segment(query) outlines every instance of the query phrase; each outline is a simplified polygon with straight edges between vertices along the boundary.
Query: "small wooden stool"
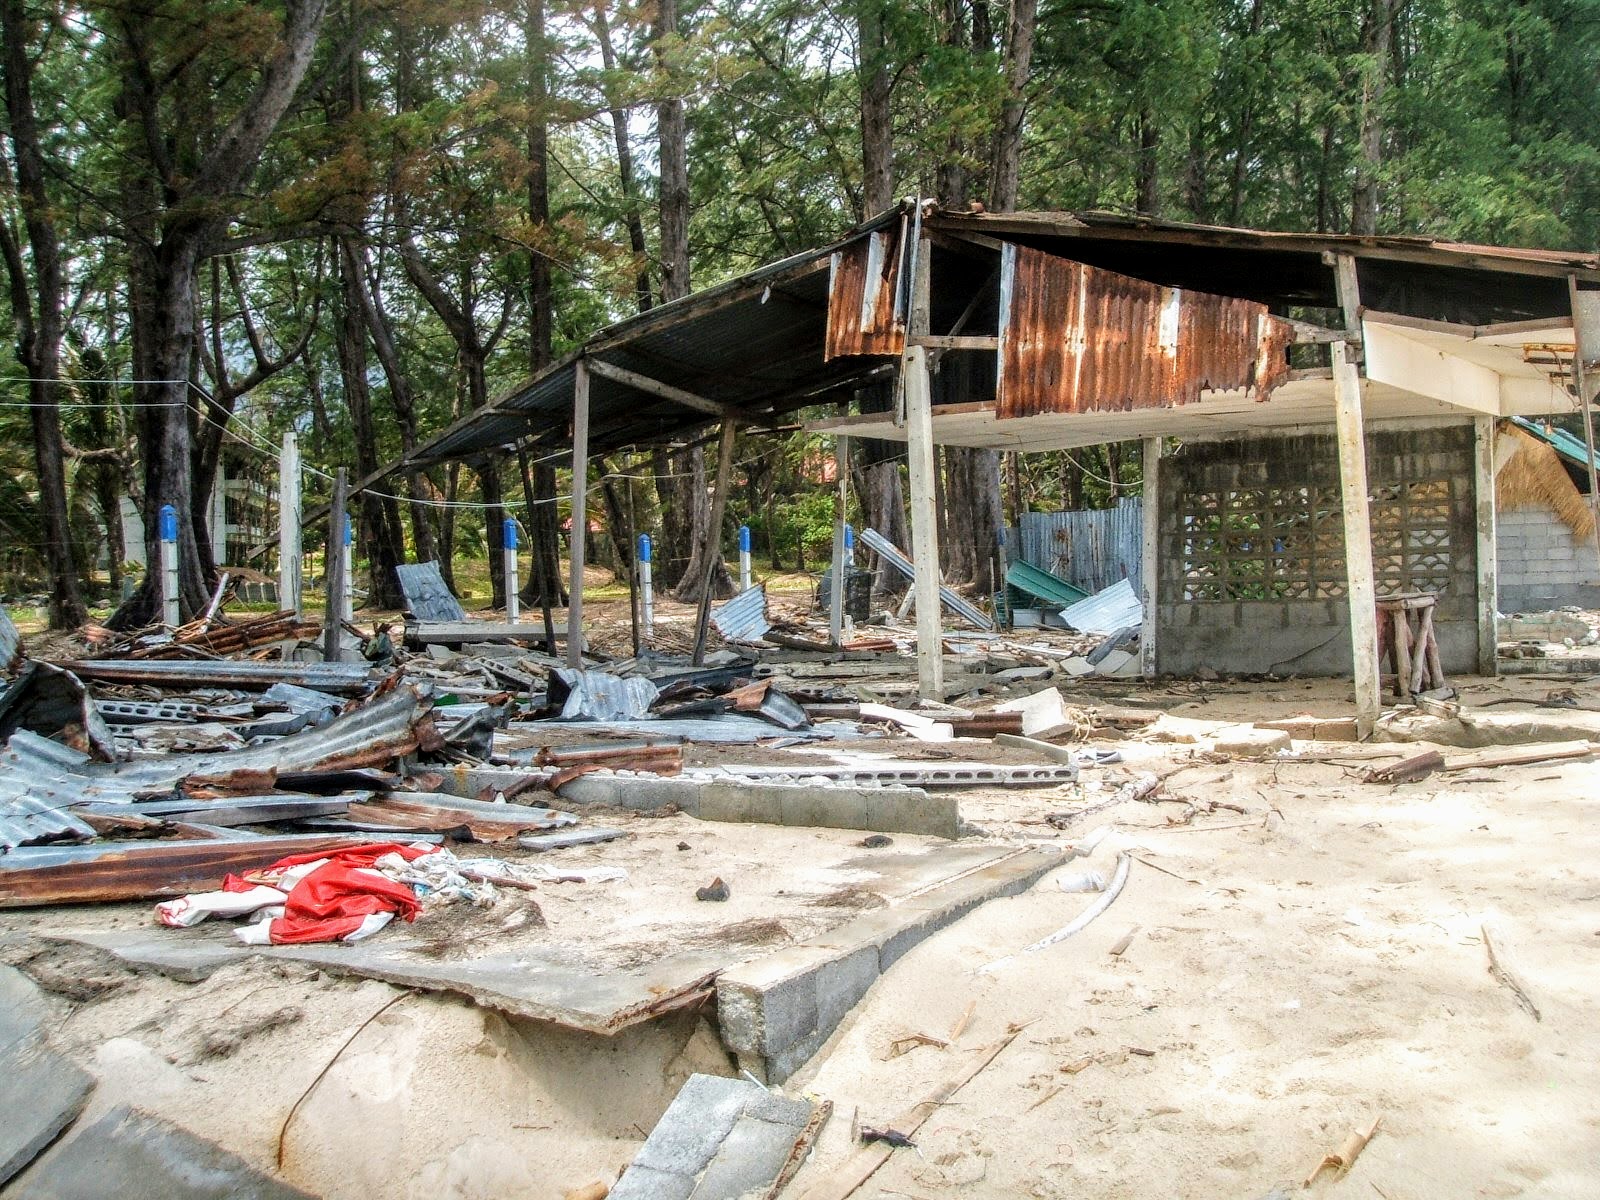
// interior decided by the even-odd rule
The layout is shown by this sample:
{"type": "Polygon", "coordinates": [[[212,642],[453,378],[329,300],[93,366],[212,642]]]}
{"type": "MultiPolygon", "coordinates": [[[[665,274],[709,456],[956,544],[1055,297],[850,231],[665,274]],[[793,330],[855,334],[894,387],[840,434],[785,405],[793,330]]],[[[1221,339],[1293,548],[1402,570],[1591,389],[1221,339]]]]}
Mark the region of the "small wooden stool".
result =
{"type": "Polygon", "coordinates": [[[1387,654],[1395,675],[1395,696],[1402,701],[1408,700],[1417,693],[1447,686],[1441,663],[1433,621],[1433,614],[1437,597],[1431,593],[1408,593],[1379,598],[1376,603],[1379,644],[1378,653],[1380,668],[1387,654]]]}

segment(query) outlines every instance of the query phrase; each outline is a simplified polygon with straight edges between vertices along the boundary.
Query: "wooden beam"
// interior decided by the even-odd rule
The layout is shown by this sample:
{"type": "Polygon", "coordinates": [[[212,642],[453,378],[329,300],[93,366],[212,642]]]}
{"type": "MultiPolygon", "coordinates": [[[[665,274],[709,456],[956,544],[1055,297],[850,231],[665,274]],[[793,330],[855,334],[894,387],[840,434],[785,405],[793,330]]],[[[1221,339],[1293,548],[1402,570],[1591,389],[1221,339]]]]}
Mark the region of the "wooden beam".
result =
{"type": "Polygon", "coordinates": [[[724,418],[720,433],[718,457],[707,536],[708,542],[702,574],[692,658],[692,663],[697,666],[704,662],[712,597],[712,580],[721,555],[720,535],[725,512],[731,474],[737,426],[731,418],[724,418]]]}
{"type": "Polygon", "coordinates": [[[1144,612],[1140,635],[1141,673],[1146,680],[1153,679],[1157,673],[1159,550],[1159,509],[1161,500],[1160,467],[1163,445],[1161,437],[1143,439],[1143,469],[1141,570],[1144,612]]]}
{"type": "Polygon", "coordinates": [[[999,337],[995,335],[967,335],[946,334],[942,335],[922,335],[910,339],[913,344],[945,351],[959,350],[980,351],[996,351],[999,347],[999,337]]]}
{"type": "Polygon", "coordinates": [[[1497,589],[1496,528],[1497,510],[1495,488],[1495,419],[1487,416],[1474,418],[1475,512],[1476,521],[1477,667],[1479,675],[1492,676],[1497,675],[1497,589]]]}
{"type": "Polygon", "coordinates": [[[1600,484],[1595,463],[1596,440],[1593,417],[1593,388],[1591,365],[1600,354],[1600,293],[1579,291],[1576,276],[1568,276],[1569,303],[1574,327],[1574,351],[1573,374],[1582,415],[1589,487],[1589,502],[1596,517],[1593,534],[1596,551],[1600,555],[1600,484]]]}
{"type": "Polygon", "coordinates": [[[726,417],[733,410],[732,406],[707,398],[636,372],[593,358],[585,360],[589,371],[593,374],[707,414],[726,417]]]}
{"type": "Polygon", "coordinates": [[[347,470],[342,466],[337,469],[331,502],[324,564],[325,592],[324,646],[323,657],[325,662],[342,662],[343,610],[343,596],[345,573],[344,539],[348,490],[347,470]]]}
{"type": "Polygon", "coordinates": [[[589,360],[579,359],[575,367],[573,413],[573,447],[570,558],[571,575],[569,588],[567,662],[574,669],[582,669],[583,629],[583,590],[586,561],[588,446],[590,415],[589,360]]]}
{"type": "Polygon", "coordinates": [[[929,375],[924,347],[909,346],[904,359],[910,490],[910,512],[916,607],[919,693],[923,699],[943,700],[942,623],[939,568],[940,559],[934,477],[934,449],[929,375]]]}
{"type": "Polygon", "coordinates": [[[1297,319],[1278,317],[1294,330],[1293,343],[1298,344],[1329,344],[1338,340],[1348,340],[1351,335],[1347,332],[1328,328],[1297,319]]]}
{"type": "Polygon", "coordinates": [[[1377,644],[1377,621],[1360,376],[1345,344],[1335,342],[1332,349],[1347,583],[1358,733],[1364,738],[1370,734],[1382,709],[1377,644]]]}
{"type": "Polygon", "coordinates": [[[1495,416],[1502,415],[1503,378],[1495,371],[1408,335],[1402,330],[1369,321],[1366,325],[1365,356],[1365,374],[1370,381],[1389,385],[1479,413],[1495,416]]]}

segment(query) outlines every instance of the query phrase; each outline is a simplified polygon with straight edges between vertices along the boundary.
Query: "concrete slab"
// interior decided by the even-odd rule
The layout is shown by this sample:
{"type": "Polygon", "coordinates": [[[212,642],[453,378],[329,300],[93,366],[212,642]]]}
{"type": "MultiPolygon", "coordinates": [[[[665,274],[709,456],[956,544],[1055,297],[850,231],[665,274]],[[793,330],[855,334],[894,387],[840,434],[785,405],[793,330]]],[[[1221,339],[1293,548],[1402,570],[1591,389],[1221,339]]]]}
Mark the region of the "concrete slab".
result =
{"type": "MultiPolygon", "coordinates": [[[[733,782],[691,778],[594,772],[574,780],[561,788],[560,803],[572,806],[601,805],[622,807],[634,811],[655,811],[672,804],[685,814],[709,821],[775,824],[796,827],[821,827],[956,838],[959,830],[959,806],[956,796],[932,794],[920,788],[831,786],[743,781],[733,782]]],[[[461,766],[444,771],[443,791],[472,797],[512,787],[527,778],[527,771],[461,766]]]]}
{"type": "Polygon", "coordinates": [[[265,1175],[240,1158],[180,1128],[125,1106],[119,1106],[47,1155],[7,1192],[8,1200],[100,1200],[110,1194],[122,1200],[310,1200],[308,1194],[265,1175]]]}
{"type": "Polygon", "coordinates": [[[1060,690],[1053,688],[1046,688],[1030,695],[1007,701],[995,707],[995,712],[1020,712],[1022,716],[1022,736],[1045,740],[1071,733],[1079,727],[1079,722],[1068,709],[1060,690]]]}
{"type": "Polygon", "coordinates": [[[30,980],[10,966],[0,966],[0,1115],[0,1186],[25,1168],[80,1115],[95,1081],[67,1057],[47,1048],[44,1034],[50,1011],[45,997],[30,980]]]}
{"type": "Polygon", "coordinates": [[[725,1044],[738,1055],[741,1066],[768,1081],[783,1081],[812,1057],[882,973],[914,946],[989,899],[1020,893],[1064,860],[1055,846],[1012,849],[997,859],[855,919],[837,929],[723,973],[717,980],[718,1011],[725,1044]]]}
{"type": "MultiPolygon", "coordinates": [[[[508,1014],[605,1035],[709,998],[715,975],[750,955],[750,945],[707,937],[690,946],[672,943],[655,959],[622,968],[607,958],[606,938],[596,938],[591,926],[583,936],[558,938],[537,930],[526,940],[496,948],[483,947],[458,955],[443,952],[424,924],[390,927],[377,937],[357,944],[248,947],[234,941],[231,924],[218,922],[187,929],[144,928],[74,932],[59,939],[95,946],[133,965],[192,982],[251,954],[304,963],[338,974],[383,980],[397,986],[455,993],[508,1014]]],[[[898,904],[919,905],[923,896],[1012,857],[1012,848],[968,842],[932,845],[925,851],[853,852],[829,867],[839,875],[898,904]]],[[[634,927],[625,924],[622,932],[634,938],[634,927]]],[[[841,1012],[825,1011],[836,1023],[841,1012]]]]}
{"type": "Polygon", "coordinates": [[[661,1118],[623,1176],[610,1192],[610,1200],[731,1200],[770,1186],[784,1169],[811,1120],[815,1108],[809,1101],[784,1097],[748,1081],[697,1074],[690,1077],[661,1118]]]}

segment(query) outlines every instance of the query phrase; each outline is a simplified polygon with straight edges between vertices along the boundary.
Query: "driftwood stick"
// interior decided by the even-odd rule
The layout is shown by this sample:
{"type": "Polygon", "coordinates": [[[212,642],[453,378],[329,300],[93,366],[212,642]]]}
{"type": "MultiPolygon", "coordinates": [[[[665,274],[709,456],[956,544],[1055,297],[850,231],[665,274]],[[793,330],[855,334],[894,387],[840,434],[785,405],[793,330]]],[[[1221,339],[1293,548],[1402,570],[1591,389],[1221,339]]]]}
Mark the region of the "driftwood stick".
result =
{"type": "Polygon", "coordinates": [[[1543,1021],[1540,1010],[1532,997],[1531,992],[1520,972],[1510,960],[1503,933],[1493,928],[1492,924],[1484,923],[1481,927],[1482,938],[1488,957],[1488,967],[1491,975],[1510,990],[1524,1009],[1537,1021],[1543,1021]]]}

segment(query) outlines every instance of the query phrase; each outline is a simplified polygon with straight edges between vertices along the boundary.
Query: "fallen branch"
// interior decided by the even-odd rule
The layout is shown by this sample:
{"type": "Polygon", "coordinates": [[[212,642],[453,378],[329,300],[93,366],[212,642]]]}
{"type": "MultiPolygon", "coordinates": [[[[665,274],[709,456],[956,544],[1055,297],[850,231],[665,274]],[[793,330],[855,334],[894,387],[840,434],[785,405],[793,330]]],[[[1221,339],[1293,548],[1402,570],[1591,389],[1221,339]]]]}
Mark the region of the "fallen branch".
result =
{"type": "MultiPolygon", "coordinates": [[[[1130,870],[1132,856],[1126,851],[1119,854],[1116,870],[1109,884],[1097,901],[1066,926],[1024,948],[1019,954],[1032,953],[1067,939],[1088,926],[1114,902],[1126,883],[1130,870]]],[[[984,965],[978,969],[980,974],[990,973],[1013,960],[1018,955],[1009,955],[984,965]]]]}
{"type": "Polygon", "coordinates": [[[1369,768],[1362,776],[1365,782],[1379,784],[1395,784],[1423,778],[1435,771],[1444,768],[1445,760],[1442,754],[1436,750],[1430,750],[1387,766],[1369,768]]]}
{"type": "Polygon", "coordinates": [[[1494,978],[1511,990],[1521,1006],[1537,1021],[1542,1021],[1541,1013],[1520,973],[1511,962],[1503,942],[1503,937],[1497,938],[1496,931],[1486,922],[1480,927],[1482,938],[1488,957],[1489,971],[1494,978]]]}
{"type": "Polygon", "coordinates": [[[1556,760],[1587,757],[1595,753],[1595,746],[1588,741],[1570,741],[1530,746],[1517,749],[1480,751],[1475,753],[1451,756],[1441,769],[1444,773],[1476,768],[1527,765],[1556,760]]]}

